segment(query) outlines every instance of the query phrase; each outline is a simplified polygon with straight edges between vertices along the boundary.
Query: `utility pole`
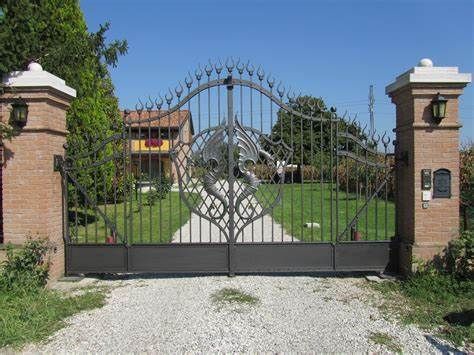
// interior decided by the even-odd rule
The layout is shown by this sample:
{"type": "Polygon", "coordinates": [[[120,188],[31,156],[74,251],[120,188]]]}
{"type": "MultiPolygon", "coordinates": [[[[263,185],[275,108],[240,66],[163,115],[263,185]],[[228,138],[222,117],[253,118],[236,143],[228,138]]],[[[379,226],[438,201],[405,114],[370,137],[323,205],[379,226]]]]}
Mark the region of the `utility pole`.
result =
{"type": "Polygon", "coordinates": [[[370,85],[369,90],[369,99],[368,104],[370,119],[370,138],[375,132],[374,113],[374,105],[375,101],[373,91],[373,85],[370,85]]]}

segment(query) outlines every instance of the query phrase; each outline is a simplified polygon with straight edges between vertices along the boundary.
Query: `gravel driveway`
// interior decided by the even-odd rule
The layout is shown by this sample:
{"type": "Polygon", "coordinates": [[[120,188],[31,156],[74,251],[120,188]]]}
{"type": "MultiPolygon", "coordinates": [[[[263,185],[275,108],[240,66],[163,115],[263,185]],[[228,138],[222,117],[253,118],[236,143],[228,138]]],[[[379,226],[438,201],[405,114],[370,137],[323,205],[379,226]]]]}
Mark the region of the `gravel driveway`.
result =
{"type": "Polygon", "coordinates": [[[392,345],[410,353],[444,352],[450,349],[413,326],[405,326],[386,320],[374,305],[375,299],[363,284],[368,282],[361,278],[333,278],[302,276],[239,276],[232,278],[225,276],[206,276],[202,277],[138,278],[97,282],[114,287],[104,307],[77,315],[68,320],[69,325],[53,335],[46,344],[24,348],[26,352],[124,353],[139,352],[179,353],[186,352],[389,352],[387,345],[375,343],[373,333],[378,332],[392,338],[392,345]],[[222,296],[222,290],[241,291],[243,296],[234,298],[232,302],[222,296]]]}

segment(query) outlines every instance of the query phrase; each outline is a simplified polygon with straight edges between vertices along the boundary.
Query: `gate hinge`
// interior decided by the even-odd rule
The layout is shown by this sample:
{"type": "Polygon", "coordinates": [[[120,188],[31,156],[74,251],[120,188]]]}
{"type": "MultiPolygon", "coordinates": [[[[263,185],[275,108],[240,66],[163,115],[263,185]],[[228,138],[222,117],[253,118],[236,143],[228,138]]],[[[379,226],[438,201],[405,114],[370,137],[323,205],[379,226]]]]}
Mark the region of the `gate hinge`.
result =
{"type": "Polygon", "coordinates": [[[63,157],[60,155],[54,155],[53,158],[53,171],[55,171],[56,172],[61,170],[63,163],[63,157]]]}

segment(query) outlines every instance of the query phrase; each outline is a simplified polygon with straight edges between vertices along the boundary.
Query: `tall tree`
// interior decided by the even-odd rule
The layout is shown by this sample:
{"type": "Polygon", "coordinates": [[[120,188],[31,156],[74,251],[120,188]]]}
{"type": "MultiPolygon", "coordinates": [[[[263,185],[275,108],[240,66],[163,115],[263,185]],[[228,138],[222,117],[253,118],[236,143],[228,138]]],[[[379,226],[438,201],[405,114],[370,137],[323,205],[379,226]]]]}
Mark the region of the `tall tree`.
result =
{"type": "MultiPolygon", "coordinates": [[[[119,56],[127,52],[127,42],[123,40],[106,41],[106,33],[109,28],[109,23],[102,25],[96,33],[89,33],[78,0],[0,0],[0,75],[15,70],[23,70],[32,59],[41,63],[44,69],[64,79],[66,83],[77,90],[77,96],[67,113],[68,143],[68,154],[77,154],[91,149],[91,143],[88,137],[94,137],[99,141],[119,130],[121,125],[118,101],[114,94],[114,88],[108,70],[108,66],[116,66],[119,56]]],[[[110,164],[100,167],[99,176],[109,175],[113,174],[110,164]]],[[[84,172],[79,178],[84,185],[92,185],[89,172],[84,172]]],[[[109,152],[105,149],[100,151],[96,159],[109,152]]],[[[111,181],[110,177],[100,181],[111,181]]],[[[85,159],[82,164],[88,164],[85,159]]]]}
{"type": "Polygon", "coordinates": [[[309,96],[304,96],[294,102],[286,104],[298,113],[315,119],[303,118],[299,115],[292,114],[285,110],[280,109],[277,114],[277,120],[274,124],[269,138],[273,141],[277,141],[281,140],[293,149],[292,160],[293,164],[298,164],[320,166],[322,161],[325,166],[333,154],[333,159],[336,147],[336,130],[344,131],[349,124],[349,129],[351,133],[356,133],[360,137],[364,137],[359,127],[348,123],[329,110],[322,99],[309,96]],[[329,119],[340,118],[336,128],[336,122],[329,119]],[[325,120],[319,120],[321,118],[325,120]]]}

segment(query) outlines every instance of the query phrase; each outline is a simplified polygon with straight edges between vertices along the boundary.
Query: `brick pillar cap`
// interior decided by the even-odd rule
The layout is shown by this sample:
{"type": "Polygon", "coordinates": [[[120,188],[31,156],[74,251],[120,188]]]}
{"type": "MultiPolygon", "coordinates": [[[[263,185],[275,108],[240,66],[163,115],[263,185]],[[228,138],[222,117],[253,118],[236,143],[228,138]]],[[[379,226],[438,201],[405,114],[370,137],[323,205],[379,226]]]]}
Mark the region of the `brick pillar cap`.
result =
{"type": "Polygon", "coordinates": [[[2,81],[4,85],[12,87],[32,88],[45,87],[50,87],[70,97],[71,99],[76,97],[76,90],[66,85],[64,80],[42,69],[42,67],[37,63],[33,62],[29,64],[27,71],[15,71],[3,76],[2,81]]]}
{"type": "Polygon", "coordinates": [[[388,95],[402,87],[413,83],[438,84],[458,84],[465,85],[471,82],[471,73],[459,73],[458,67],[439,67],[433,66],[433,62],[427,58],[423,58],[418,65],[410,69],[404,73],[398,76],[394,82],[385,87],[385,93],[388,95]]]}

